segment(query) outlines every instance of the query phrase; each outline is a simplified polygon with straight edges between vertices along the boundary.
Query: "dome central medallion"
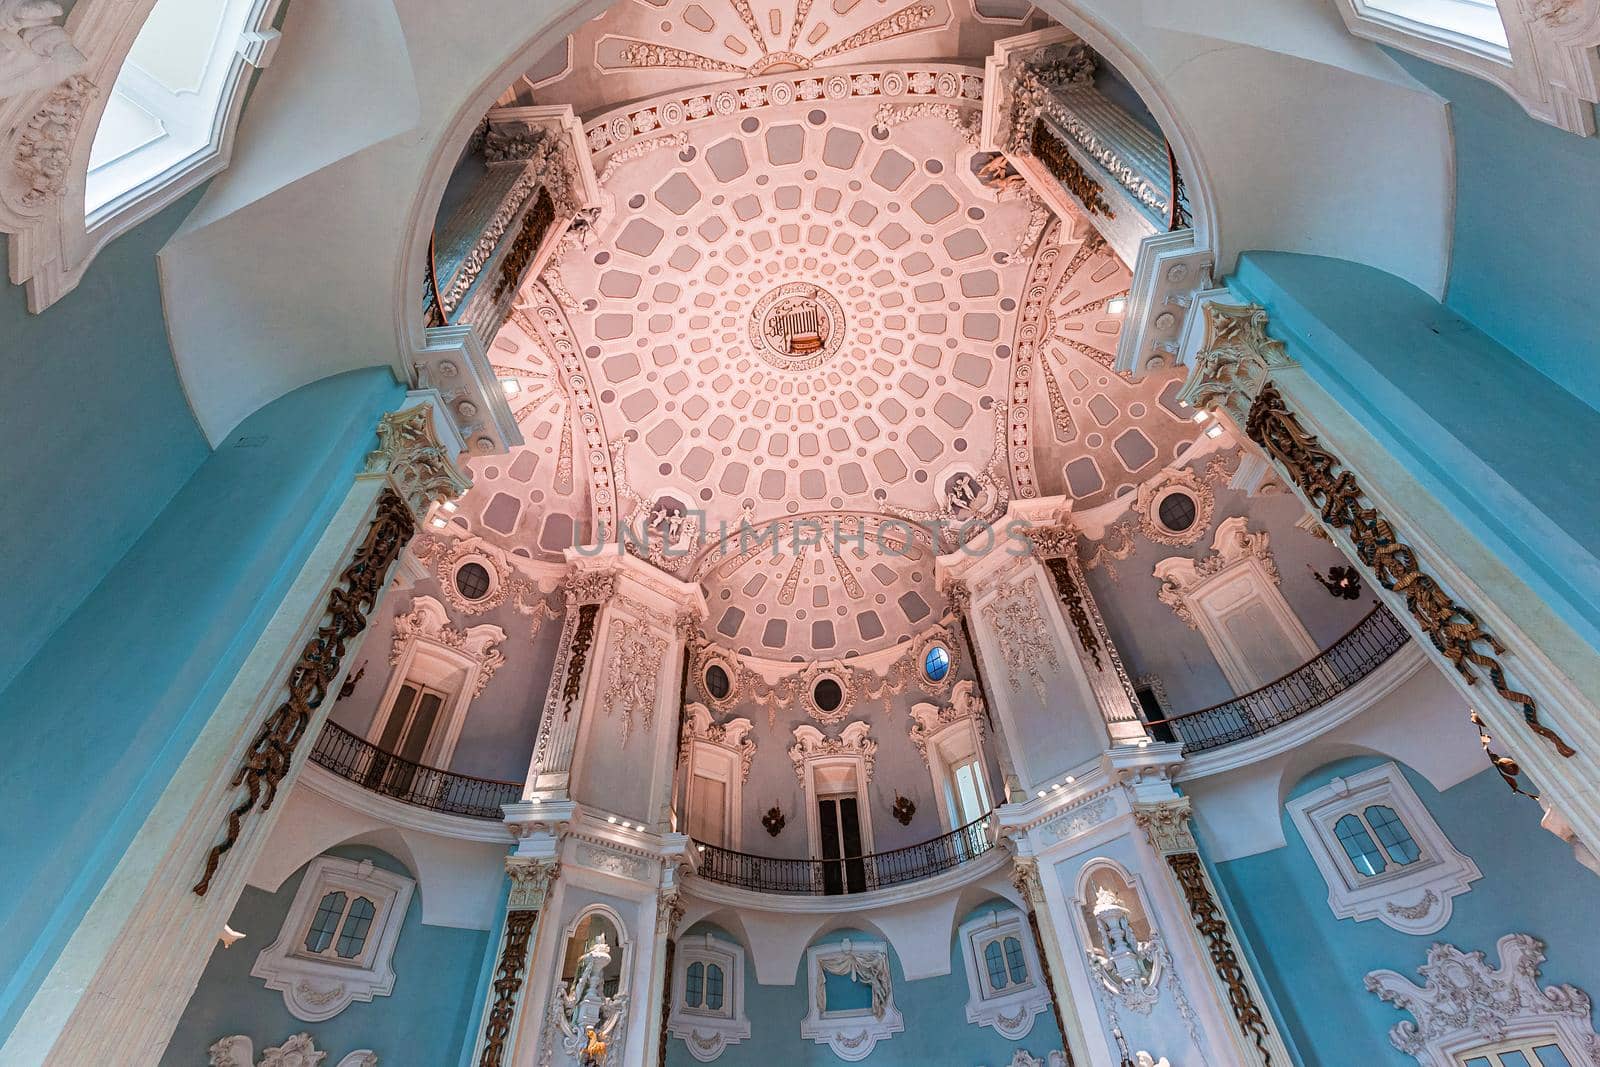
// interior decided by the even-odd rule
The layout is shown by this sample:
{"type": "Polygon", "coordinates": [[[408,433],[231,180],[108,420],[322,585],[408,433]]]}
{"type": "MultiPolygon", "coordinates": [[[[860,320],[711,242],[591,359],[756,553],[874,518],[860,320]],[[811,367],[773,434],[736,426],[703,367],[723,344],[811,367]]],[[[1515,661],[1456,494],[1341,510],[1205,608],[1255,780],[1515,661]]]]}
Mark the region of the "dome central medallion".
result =
{"type": "Polygon", "coordinates": [[[765,361],[780,369],[794,371],[808,370],[819,366],[837,353],[844,341],[844,318],[841,305],[830,293],[808,282],[790,282],[771,290],[756,303],[749,320],[750,341],[765,361]]]}

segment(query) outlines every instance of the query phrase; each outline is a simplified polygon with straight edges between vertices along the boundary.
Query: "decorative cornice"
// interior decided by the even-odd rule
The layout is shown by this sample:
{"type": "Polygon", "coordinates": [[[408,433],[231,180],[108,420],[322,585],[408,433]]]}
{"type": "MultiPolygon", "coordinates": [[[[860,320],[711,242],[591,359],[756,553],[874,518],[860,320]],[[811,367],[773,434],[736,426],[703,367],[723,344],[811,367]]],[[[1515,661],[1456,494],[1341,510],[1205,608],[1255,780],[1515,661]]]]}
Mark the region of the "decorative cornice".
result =
{"type": "Polygon", "coordinates": [[[434,404],[423,402],[411,407],[384,415],[377,428],[379,447],[368,455],[365,466],[368,473],[385,475],[418,524],[424,520],[430,508],[437,502],[456,499],[472,486],[471,480],[457,468],[454,454],[442,444],[435,423],[434,404]]]}
{"type": "Polygon", "coordinates": [[[741,765],[741,781],[748,782],[756,750],[756,742],[749,736],[753,726],[748,718],[738,717],[723,723],[714,723],[710,710],[703,704],[694,701],[686,706],[680,734],[680,759],[687,759],[689,743],[696,741],[717,746],[731,751],[739,756],[741,765]]]}
{"type": "Polygon", "coordinates": [[[1242,560],[1254,559],[1259,561],[1268,578],[1276,585],[1280,583],[1280,575],[1270,549],[1270,537],[1267,531],[1249,532],[1247,517],[1237,515],[1218,524],[1211,554],[1198,559],[1176,556],[1161,560],[1154,567],[1153,574],[1162,583],[1156,595],[1191,629],[1198,629],[1198,623],[1189,599],[1194,590],[1214,576],[1242,560]]]}
{"type": "Polygon", "coordinates": [[[971,722],[980,740],[984,734],[986,714],[983,700],[974,681],[965,679],[955,683],[950,704],[938,705],[925,702],[914,704],[909,713],[913,721],[908,735],[925,766],[929,766],[927,744],[932,736],[947,727],[960,722],[971,722]]]}
{"type": "Polygon", "coordinates": [[[477,663],[471,696],[476,699],[506,659],[499,647],[507,637],[500,627],[490,624],[482,624],[463,631],[450,627],[448,613],[442,603],[429,596],[418,596],[413,599],[411,610],[395,618],[390,664],[399,665],[408,645],[419,638],[450,649],[477,663]]]}
{"type": "Polygon", "coordinates": [[[802,724],[794,729],[795,744],[790,747],[789,754],[798,780],[804,785],[806,763],[811,760],[833,756],[849,756],[861,758],[864,765],[864,785],[871,782],[878,743],[869,737],[870,726],[867,722],[858,720],[845,726],[838,737],[830,738],[810,724],[802,724]]]}

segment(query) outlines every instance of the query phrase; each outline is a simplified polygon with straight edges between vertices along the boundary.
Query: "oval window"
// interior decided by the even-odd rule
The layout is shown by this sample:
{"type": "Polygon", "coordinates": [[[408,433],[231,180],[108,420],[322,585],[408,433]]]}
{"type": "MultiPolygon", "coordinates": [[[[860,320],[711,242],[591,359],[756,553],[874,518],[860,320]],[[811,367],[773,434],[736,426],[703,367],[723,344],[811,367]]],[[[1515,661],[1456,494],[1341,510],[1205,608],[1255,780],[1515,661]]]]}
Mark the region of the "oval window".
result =
{"type": "Polygon", "coordinates": [[[1168,530],[1174,533],[1181,533],[1191,528],[1196,520],[1197,508],[1194,498],[1183,492],[1174,492],[1161,499],[1157,510],[1160,523],[1168,530]]]}
{"type": "Polygon", "coordinates": [[[924,660],[923,667],[926,678],[932,682],[940,682],[946,677],[950,669],[951,661],[950,653],[943,645],[935,644],[927,649],[924,660]]]}
{"type": "Polygon", "coordinates": [[[818,681],[813,691],[813,700],[817,708],[824,712],[831,712],[836,710],[842,705],[844,696],[843,689],[837,680],[826,677],[818,681]]]}
{"type": "Polygon", "coordinates": [[[461,595],[469,600],[480,600],[487,594],[490,584],[489,572],[479,563],[469,562],[460,567],[455,574],[456,585],[461,595]]]}
{"type": "Polygon", "coordinates": [[[719,701],[726,699],[731,691],[731,681],[725,668],[720,664],[713,663],[705,670],[704,679],[706,692],[712,698],[719,701]]]}

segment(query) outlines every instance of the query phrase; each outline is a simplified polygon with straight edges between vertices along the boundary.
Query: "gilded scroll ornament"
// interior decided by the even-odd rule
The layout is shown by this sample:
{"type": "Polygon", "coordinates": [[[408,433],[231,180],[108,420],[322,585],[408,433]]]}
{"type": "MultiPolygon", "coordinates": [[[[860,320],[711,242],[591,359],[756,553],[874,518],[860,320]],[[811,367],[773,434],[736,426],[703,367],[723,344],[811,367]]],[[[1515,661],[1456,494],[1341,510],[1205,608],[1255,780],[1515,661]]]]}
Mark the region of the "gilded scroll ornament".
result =
{"type": "Polygon", "coordinates": [[[1071,154],[1066,145],[1042,119],[1035,119],[1030,142],[1031,152],[1062,185],[1078,199],[1089,213],[1109,219],[1115,219],[1115,212],[1103,197],[1101,185],[1087,173],[1071,154]]]}
{"type": "Polygon", "coordinates": [[[599,608],[597,604],[583,604],[579,609],[568,657],[567,668],[562,691],[563,720],[570,715],[574,703],[581,694],[582,682],[587,656],[593,641],[596,619],[599,608]]]}
{"type": "Polygon", "coordinates": [[[1246,980],[1246,975],[1233,946],[1226,920],[1207,883],[1200,857],[1194,851],[1168,855],[1166,859],[1176,878],[1197,929],[1204,940],[1214,968],[1227,991],[1229,1003],[1241,1032],[1255,1045],[1265,1065],[1271,1067],[1273,1060],[1267,1045],[1269,1031],[1264,1014],[1257,1004],[1246,980]]]}
{"type": "Polygon", "coordinates": [[[529,948],[539,913],[533,909],[508,911],[504,936],[493,983],[494,998],[489,1009],[484,1042],[477,1067],[503,1067],[506,1061],[518,996],[524,983],[529,948]]]}
{"type": "Polygon", "coordinates": [[[1081,645],[1092,658],[1096,670],[1103,670],[1099,640],[1084,605],[1083,596],[1072,574],[1067,560],[1058,557],[1045,559],[1045,565],[1054,580],[1059,598],[1067,609],[1081,645]]]}
{"type": "Polygon", "coordinates": [[[1402,595],[1410,613],[1436,648],[1470,685],[1479,679],[1475,667],[1487,674],[1497,694],[1520,709],[1529,728],[1552,744],[1561,757],[1573,757],[1575,750],[1541,720],[1535,699],[1530,694],[1511,688],[1498,658],[1506,649],[1482,624],[1475,613],[1452,598],[1420,565],[1416,552],[1399,538],[1390,522],[1370,501],[1354,474],[1309,431],[1288,407],[1276,384],[1268,380],[1261,387],[1246,419],[1246,434],[1288,473],[1328,527],[1346,531],[1361,562],[1372,571],[1384,588],[1402,595]]]}
{"type": "Polygon", "coordinates": [[[202,877],[192,889],[204,897],[224,855],[237,843],[247,814],[269,810],[316,710],[324,703],[343,663],[348,643],[365,630],[390,568],[417,530],[412,512],[394,489],[386,488],[379,498],[375,516],[364,539],[328,595],[324,622],[307,642],[286,680],[288,695],[263,722],[229,787],[246,789],[246,796],[228,813],[224,838],[210,850],[202,877]]]}

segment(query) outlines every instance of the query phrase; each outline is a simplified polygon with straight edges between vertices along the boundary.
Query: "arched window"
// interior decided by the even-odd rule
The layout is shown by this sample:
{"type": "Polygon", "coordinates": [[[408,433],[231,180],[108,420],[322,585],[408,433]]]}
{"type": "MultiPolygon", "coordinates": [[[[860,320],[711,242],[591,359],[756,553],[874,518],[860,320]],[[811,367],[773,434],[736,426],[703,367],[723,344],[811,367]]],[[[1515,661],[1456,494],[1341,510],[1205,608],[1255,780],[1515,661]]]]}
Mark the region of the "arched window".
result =
{"type": "Polygon", "coordinates": [[[1026,963],[1020,941],[1015,937],[1005,937],[1003,944],[1008,974],[1012,983],[1021,983],[1027,980],[1028,974],[1026,963]]]}
{"type": "Polygon", "coordinates": [[[84,193],[84,226],[90,232],[106,223],[115,233],[137,223],[225,167],[252,70],[268,64],[280,34],[272,27],[281,0],[157,0],[124,59],[93,136],[84,193]]]}
{"type": "Polygon", "coordinates": [[[1357,871],[1365,876],[1372,877],[1382,873],[1387,867],[1386,862],[1367,829],[1356,815],[1348,814],[1341,817],[1335,825],[1336,834],[1346,854],[1357,871]]]}
{"type": "Polygon", "coordinates": [[[1002,946],[1000,940],[993,940],[984,949],[985,963],[988,971],[990,988],[996,991],[1002,990],[1009,984],[1003,954],[1002,946]]]}
{"type": "Polygon", "coordinates": [[[716,964],[707,964],[705,978],[705,1005],[709,1010],[720,1011],[723,1005],[724,994],[723,990],[724,974],[721,966],[716,964]]]}

